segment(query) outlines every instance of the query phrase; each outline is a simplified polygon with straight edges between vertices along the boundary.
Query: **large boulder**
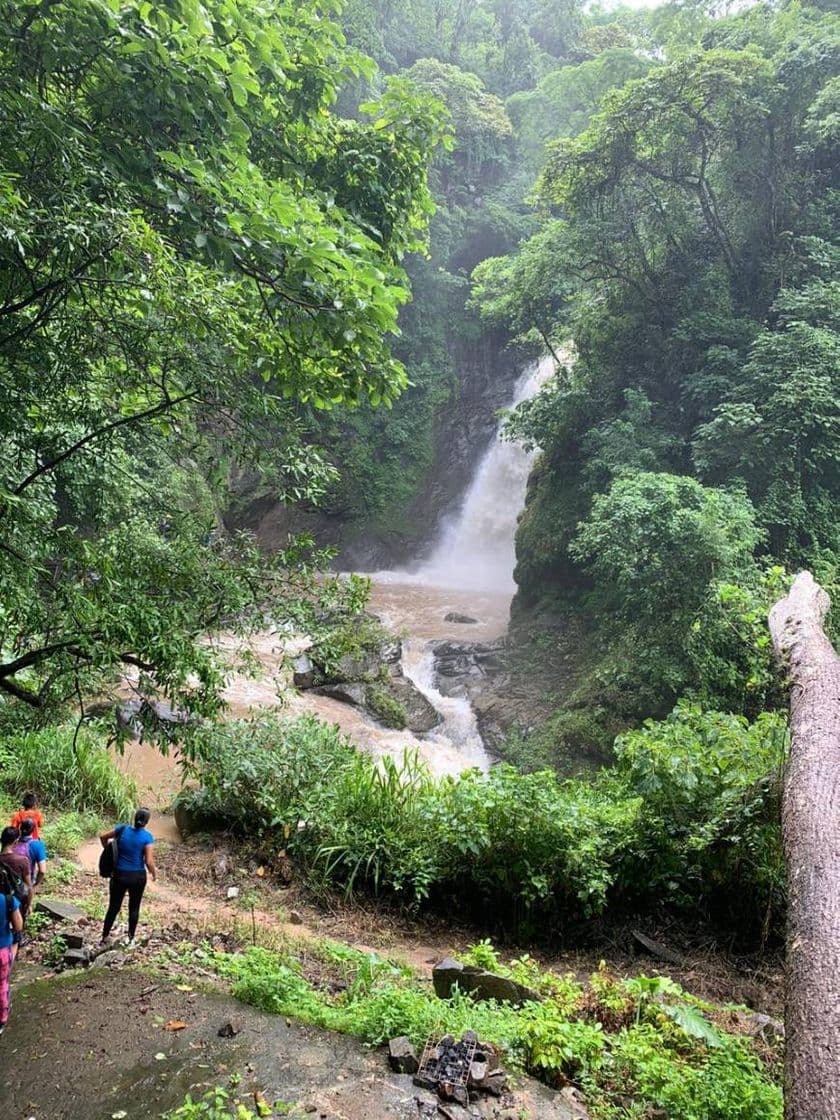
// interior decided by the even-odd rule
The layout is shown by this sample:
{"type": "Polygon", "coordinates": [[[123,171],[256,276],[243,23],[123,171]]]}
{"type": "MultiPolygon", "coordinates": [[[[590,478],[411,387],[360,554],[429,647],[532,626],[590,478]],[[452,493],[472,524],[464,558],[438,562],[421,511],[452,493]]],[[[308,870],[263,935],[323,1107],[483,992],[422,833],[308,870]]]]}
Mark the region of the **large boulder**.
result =
{"type": "Polygon", "coordinates": [[[436,995],[442,999],[450,998],[456,985],[463,992],[469,992],[477,999],[520,1004],[533,1001],[541,1001],[543,997],[536,991],[511,979],[474,966],[467,966],[451,958],[446,958],[433,968],[433,984],[436,995]]]}
{"type": "Polygon", "coordinates": [[[406,717],[406,728],[412,732],[419,733],[430,731],[442,722],[443,717],[424,695],[419,690],[412,681],[399,672],[393,675],[388,682],[388,690],[403,707],[406,717]]]}

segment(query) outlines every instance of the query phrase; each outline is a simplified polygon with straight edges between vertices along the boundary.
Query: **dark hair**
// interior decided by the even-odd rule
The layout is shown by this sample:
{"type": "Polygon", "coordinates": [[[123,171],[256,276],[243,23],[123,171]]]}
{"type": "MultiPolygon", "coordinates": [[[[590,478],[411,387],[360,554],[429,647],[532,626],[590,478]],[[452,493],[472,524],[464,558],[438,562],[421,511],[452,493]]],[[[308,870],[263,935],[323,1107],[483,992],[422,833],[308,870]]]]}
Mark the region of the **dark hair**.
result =
{"type": "Polygon", "coordinates": [[[21,821],[19,826],[20,838],[24,839],[32,835],[35,829],[35,822],[33,818],[29,817],[24,817],[21,821]]]}
{"type": "Polygon", "coordinates": [[[24,809],[32,809],[36,807],[37,803],[37,795],[33,792],[28,792],[23,795],[22,804],[24,809]]]}
{"type": "Polygon", "coordinates": [[[141,806],[136,812],[134,818],[134,827],[138,829],[143,828],[146,826],[150,819],[151,813],[149,809],[141,806]]]}
{"type": "Polygon", "coordinates": [[[0,834],[0,847],[6,847],[18,840],[20,835],[19,830],[15,827],[10,825],[4,828],[0,834]]]}

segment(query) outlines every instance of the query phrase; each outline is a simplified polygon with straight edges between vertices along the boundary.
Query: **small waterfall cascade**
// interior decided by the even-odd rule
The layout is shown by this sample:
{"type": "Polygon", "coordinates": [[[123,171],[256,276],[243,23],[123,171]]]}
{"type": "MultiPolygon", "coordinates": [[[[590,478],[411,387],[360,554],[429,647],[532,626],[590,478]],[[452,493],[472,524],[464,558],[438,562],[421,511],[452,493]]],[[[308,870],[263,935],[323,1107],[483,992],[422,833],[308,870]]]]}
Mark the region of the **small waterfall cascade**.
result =
{"type": "MultiPolygon", "coordinates": [[[[501,423],[492,442],[481,459],[458,513],[444,524],[438,543],[430,557],[413,575],[415,580],[433,585],[475,591],[510,592],[514,591],[515,537],[517,521],[524,506],[527,483],[534,456],[515,443],[501,439],[501,423]]],[[[554,371],[554,360],[547,356],[525,370],[517,382],[509,409],[534,396],[554,371]]]]}

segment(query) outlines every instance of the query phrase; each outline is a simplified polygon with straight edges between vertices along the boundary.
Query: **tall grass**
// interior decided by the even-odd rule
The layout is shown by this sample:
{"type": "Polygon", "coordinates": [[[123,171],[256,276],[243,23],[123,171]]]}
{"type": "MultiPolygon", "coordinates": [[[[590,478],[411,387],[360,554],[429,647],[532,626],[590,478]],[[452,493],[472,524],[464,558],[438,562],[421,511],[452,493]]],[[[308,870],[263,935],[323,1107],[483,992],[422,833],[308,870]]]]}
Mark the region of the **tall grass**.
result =
{"type": "Polygon", "coordinates": [[[84,731],[78,736],[75,749],[73,743],[74,728],[61,726],[22,732],[7,736],[0,743],[0,789],[7,799],[18,800],[26,790],[34,791],[44,805],[86,816],[107,814],[125,818],[131,814],[137,803],[137,790],[134,782],[118,770],[112,752],[91,733],[84,731]]]}

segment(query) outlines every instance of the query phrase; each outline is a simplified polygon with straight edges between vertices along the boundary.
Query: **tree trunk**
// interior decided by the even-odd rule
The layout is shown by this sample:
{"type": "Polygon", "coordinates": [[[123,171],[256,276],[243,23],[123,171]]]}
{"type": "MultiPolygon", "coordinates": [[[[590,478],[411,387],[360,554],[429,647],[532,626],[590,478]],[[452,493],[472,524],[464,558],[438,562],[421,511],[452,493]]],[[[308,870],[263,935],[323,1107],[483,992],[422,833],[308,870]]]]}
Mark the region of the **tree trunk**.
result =
{"type": "Polygon", "coordinates": [[[768,619],[774,648],[790,682],[791,749],[783,789],[783,835],[788,891],[785,1098],[785,1120],[840,1120],[840,661],[822,626],[831,601],[808,571],[797,576],[788,595],[773,606],[768,619]]]}

